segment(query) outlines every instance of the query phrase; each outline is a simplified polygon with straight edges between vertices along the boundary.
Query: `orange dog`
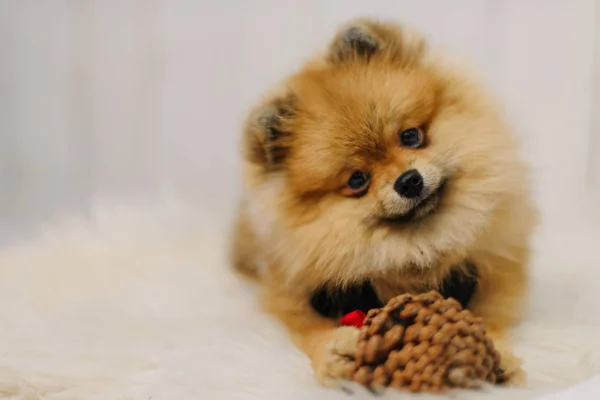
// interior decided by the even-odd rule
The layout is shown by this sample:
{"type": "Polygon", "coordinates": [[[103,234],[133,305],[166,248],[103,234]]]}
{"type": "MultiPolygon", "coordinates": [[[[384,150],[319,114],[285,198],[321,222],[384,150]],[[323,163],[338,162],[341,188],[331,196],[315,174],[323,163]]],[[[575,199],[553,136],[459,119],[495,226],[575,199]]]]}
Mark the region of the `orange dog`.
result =
{"type": "Polygon", "coordinates": [[[250,115],[243,135],[244,153],[244,188],[233,240],[233,260],[237,269],[261,282],[266,308],[285,324],[299,347],[311,358],[317,378],[326,385],[348,376],[357,335],[357,328],[339,326],[339,318],[348,311],[373,308],[402,293],[436,289],[456,298],[484,319],[503,356],[503,367],[509,375],[516,376],[521,367],[503,338],[508,327],[517,320],[526,289],[530,238],[537,218],[529,193],[528,171],[518,154],[517,142],[484,89],[431,55],[421,36],[394,24],[359,19],[342,28],[324,53],[314,58],[261,102],[250,115]]]}

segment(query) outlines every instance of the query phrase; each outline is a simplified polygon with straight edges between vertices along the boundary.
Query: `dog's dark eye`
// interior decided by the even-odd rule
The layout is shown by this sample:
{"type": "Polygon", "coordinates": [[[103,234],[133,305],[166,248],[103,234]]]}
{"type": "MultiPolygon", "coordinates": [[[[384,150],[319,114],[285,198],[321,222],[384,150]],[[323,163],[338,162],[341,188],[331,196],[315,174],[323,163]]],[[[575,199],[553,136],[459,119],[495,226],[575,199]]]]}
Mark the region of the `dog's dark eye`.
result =
{"type": "Polygon", "coordinates": [[[367,184],[369,180],[369,176],[365,172],[359,171],[355,171],[350,177],[348,181],[348,185],[351,189],[356,190],[358,190],[362,188],[367,184]]]}
{"type": "Polygon", "coordinates": [[[361,171],[354,171],[350,176],[347,182],[347,186],[349,190],[347,194],[354,195],[363,193],[368,187],[370,180],[370,176],[368,173],[361,171]]]}
{"type": "Polygon", "coordinates": [[[424,143],[424,136],[422,130],[418,128],[410,128],[399,133],[399,137],[401,145],[405,147],[413,148],[417,148],[421,147],[424,143]]]}

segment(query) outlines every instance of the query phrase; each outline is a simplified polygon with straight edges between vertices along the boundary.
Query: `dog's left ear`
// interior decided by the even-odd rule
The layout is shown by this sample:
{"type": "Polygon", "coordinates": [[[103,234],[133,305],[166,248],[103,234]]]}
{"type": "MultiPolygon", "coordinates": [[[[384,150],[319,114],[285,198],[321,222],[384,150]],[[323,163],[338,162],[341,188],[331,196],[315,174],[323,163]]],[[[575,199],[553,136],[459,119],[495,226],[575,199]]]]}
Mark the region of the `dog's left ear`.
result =
{"type": "Polygon", "coordinates": [[[368,24],[362,21],[358,21],[347,25],[340,30],[334,39],[330,46],[329,53],[329,58],[332,63],[339,63],[352,60],[368,60],[374,54],[381,50],[381,45],[378,38],[369,28],[368,24]]]}
{"type": "Polygon", "coordinates": [[[409,65],[419,62],[426,51],[426,45],[421,35],[402,26],[387,22],[383,22],[367,19],[358,19],[345,24],[338,32],[329,47],[327,60],[335,65],[355,61],[367,61],[376,56],[381,55],[394,64],[409,65]]]}

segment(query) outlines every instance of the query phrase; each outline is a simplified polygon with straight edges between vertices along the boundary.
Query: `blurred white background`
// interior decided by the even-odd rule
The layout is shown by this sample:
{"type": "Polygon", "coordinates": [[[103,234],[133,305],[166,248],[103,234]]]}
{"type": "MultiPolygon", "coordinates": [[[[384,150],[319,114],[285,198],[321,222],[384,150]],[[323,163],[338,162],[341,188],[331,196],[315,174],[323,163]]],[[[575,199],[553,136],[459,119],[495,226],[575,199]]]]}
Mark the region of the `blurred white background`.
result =
{"type": "Polygon", "coordinates": [[[166,187],[195,193],[203,204],[227,216],[237,194],[239,126],[247,109],[263,90],[296,67],[299,62],[328,42],[337,26],[349,18],[368,15],[394,19],[414,25],[457,57],[471,64],[504,102],[507,114],[524,141],[524,153],[535,168],[536,196],[540,199],[548,227],[560,228],[565,221],[592,221],[590,215],[600,209],[600,198],[592,194],[600,188],[600,55],[600,35],[596,17],[600,10],[594,0],[386,0],[221,1],[147,0],[0,0],[0,231],[11,234],[60,211],[86,209],[93,197],[154,196],[166,187]]]}

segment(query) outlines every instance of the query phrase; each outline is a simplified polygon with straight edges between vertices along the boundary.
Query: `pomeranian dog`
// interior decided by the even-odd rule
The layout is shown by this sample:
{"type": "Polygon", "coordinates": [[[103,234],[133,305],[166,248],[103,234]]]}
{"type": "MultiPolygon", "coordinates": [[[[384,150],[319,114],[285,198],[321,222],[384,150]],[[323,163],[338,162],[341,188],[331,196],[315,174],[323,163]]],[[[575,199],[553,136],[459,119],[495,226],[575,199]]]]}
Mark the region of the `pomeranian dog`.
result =
{"type": "Polygon", "coordinates": [[[287,79],[250,112],[243,134],[244,163],[243,196],[236,221],[232,247],[234,267],[261,284],[265,309],[274,314],[289,330],[298,347],[310,357],[317,379],[328,386],[348,377],[359,329],[340,326],[340,316],[354,310],[369,310],[402,293],[438,290],[448,297],[452,296],[483,319],[503,358],[502,368],[509,377],[522,376],[519,359],[512,356],[506,330],[517,321],[526,295],[530,238],[538,215],[529,194],[528,169],[519,157],[518,142],[488,94],[476,83],[435,57],[419,34],[393,23],[361,19],[342,26],[325,51],[312,59],[287,79]]]}

